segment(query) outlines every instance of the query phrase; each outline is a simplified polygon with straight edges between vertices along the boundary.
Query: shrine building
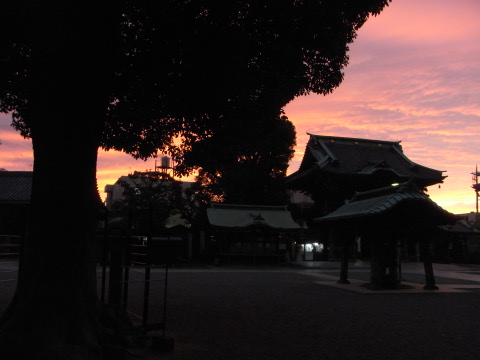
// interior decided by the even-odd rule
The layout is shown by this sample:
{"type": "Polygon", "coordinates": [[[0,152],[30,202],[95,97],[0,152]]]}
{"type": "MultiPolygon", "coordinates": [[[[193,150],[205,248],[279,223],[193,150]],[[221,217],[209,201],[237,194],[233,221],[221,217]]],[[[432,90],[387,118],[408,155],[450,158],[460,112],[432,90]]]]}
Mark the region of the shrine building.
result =
{"type": "Polygon", "coordinates": [[[236,205],[213,202],[207,210],[208,221],[210,228],[211,239],[215,244],[215,254],[217,261],[231,262],[238,259],[250,261],[254,263],[258,261],[289,262],[293,253],[293,247],[301,229],[293,220],[290,213],[285,206],[236,205]]]}
{"type": "MultiPolygon", "coordinates": [[[[441,184],[446,177],[443,171],[433,169],[413,162],[404,154],[400,141],[389,141],[329,136],[309,134],[310,138],[306,147],[304,157],[298,170],[287,177],[287,188],[292,192],[299,192],[310,196],[313,202],[312,208],[307,209],[303,206],[300,213],[297,208],[291,211],[296,221],[307,224],[311,234],[306,229],[303,249],[312,249],[313,252],[317,251],[315,247],[307,247],[307,242],[319,243],[322,254],[303,255],[304,259],[311,258],[318,260],[338,259],[342,252],[338,246],[343,242],[339,242],[331,226],[327,226],[325,221],[318,222],[314,220],[328,215],[341,207],[360,193],[367,193],[381,189],[394,189],[397,184],[408,184],[409,189],[420,196],[427,198],[425,191],[428,186],[441,184]]],[[[410,240],[402,243],[408,245],[404,252],[405,260],[410,256],[420,257],[419,243],[415,240],[410,240]]],[[[353,252],[353,256],[361,256],[370,257],[369,244],[364,241],[362,247],[359,238],[357,247],[353,252]]],[[[376,216],[368,219],[370,224],[380,220],[381,216],[376,216]]],[[[363,217],[359,217],[355,222],[363,222],[363,217]]],[[[412,217],[404,217],[402,221],[408,221],[412,217]]],[[[418,219],[421,224],[423,219],[418,219]]]]}
{"type": "Polygon", "coordinates": [[[326,215],[344,204],[345,200],[350,199],[357,193],[372,190],[399,183],[410,181],[421,189],[443,182],[446,177],[442,171],[433,169],[413,162],[404,154],[400,142],[317,135],[309,134],[310,138],[307,144],[304,157],[298,170],[287,177],[287,185],[288,189],[300,191],[310,195],[316,206],[318,216],[326,215]]]}

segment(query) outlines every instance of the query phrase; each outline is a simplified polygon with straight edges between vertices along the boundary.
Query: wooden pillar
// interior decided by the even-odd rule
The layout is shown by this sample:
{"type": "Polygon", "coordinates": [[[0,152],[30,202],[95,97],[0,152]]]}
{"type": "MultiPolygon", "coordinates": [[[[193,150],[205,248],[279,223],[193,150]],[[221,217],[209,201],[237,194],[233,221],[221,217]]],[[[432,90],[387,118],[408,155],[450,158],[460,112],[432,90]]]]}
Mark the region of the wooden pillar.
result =
{"type": "Polygon", "coordinates": [[[399,273],[399,261],[398,254],[399,248],[397,245],[397,240],[395,236],[389,235],[389,237],[385,243],[386,250],[385,257],[386,257],[384,266],[388,266],[388,272],[387,283],[386,285],[393,288],[398,287],[400,282],[399,273]]]}
{"type": "Polygon", "coordinates": [[[348,266],[349,256],[350,242],[348,238],[345,234],[343,234],[342,239],[342,253],[341,260],[340,281],[339,279],[337,283],[342,284],[351,284],[348,280],[348,266]]]}
{"type": "Polygon", "coordinates": [[[329,260],[331,261],[335,260],[335,246],[336,238],[337,234],[336,229],[332,228],[329,231],[329,252],[328,257],[329,255],[329,260]]]}
{"type": "Polygon", "coordinates": [[[415,242],[415,250],[416,262],[419,262],[420,260],[420,246],[418,242],[415,242]]]}
{"type": "Polygon", "coordinates": [[[378,252],[377,245],[373,238],[370,238],[370,263],[371,267],[370,274],[370,285],[372,289],[376,289],[379,288],[380,283],[379,282],[379,271],[378,267],[379,261],[379,257],[378,252]]]}
{"type": "Polygon", "coordinates": [[[426,283],[424,287],[425,290],[436,290],[440,289],[435,285],[435,279],[433,270],[433,266],[431,257],[430,244],[430,238],[424,238],[421,244],[422,254],[424,266],[426,283]]]}
{"type": "Polygon", "coordinates": [[[204,230],[200,230],[199,239],[199,252],[202,256],[205,250],[205,232],[204,230]]]}
{"type": "Polygon", "coordinates": [[[382,288],[383,284],[383,280],[385,275],[385,270],[381,264],[382,246],[382,240],[375,236],[370,236],[371,258],[371,267],[370,284],[372,289],[378,289],[382,288]]]}
{"type": "Polygon", "coordinates": [[[193,256],[193,234],[189,232],[188,235],[187,242],[188,246],[187,251],[187,257],[189,261],[191,261],[193,256]]]}

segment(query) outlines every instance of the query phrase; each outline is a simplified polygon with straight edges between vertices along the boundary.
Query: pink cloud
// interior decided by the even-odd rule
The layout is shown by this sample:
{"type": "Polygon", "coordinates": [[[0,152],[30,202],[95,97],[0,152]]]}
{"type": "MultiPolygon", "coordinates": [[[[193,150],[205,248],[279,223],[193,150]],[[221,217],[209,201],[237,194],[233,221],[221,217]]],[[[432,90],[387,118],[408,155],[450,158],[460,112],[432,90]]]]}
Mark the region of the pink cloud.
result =
{"type": "Polygon", "coordinates": [[[370,37],[396,43],[427,43],[437,42],[441,43],[472,40],[477,38],[480,28],[478,17],[480,13],[480,3],[476,0],[403,0],[392,2],[379,16],[371,18],[360,31],[360,35],[369,39],[370,37]],[[469,35],[466,39],[465,34],[469,35]]]}

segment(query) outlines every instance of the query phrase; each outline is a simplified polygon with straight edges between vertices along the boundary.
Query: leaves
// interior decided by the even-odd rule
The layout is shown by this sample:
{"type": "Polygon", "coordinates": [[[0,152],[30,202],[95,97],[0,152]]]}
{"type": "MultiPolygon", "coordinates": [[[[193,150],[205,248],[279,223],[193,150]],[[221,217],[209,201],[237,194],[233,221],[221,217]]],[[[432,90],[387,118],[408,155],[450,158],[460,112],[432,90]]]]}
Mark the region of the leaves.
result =
{"type": "MultiPolygon", "coordinates": [[[[348,63],[348,44],[354,40],[356,32],[371,14],[378,14],[389,0],[338,1],[289,0],[221,1],[197,0],[76,2],[72,6],[64,7],[24,0],[14,4],[2,5],[4,18],[22,21],[7,20],[0,28],[3,34],[0,56],[0,111],[13,111],[13,125],[25,136],[32,136],[32,127],[41,120],[32,107],[35,101],[50,102],[46,107],[77,101],[92,103],[92,116],[88,119],[101,135],[98,145],[106,149],[116,149],[144,159],[161,151],[170,153],[180,164],[185,153],[189,152],[196,141],[206,140],[237,121],[249,122],[241,117],[255,109],[269,115],[276,114],[296,96],[313,93],[328,94],[340,84],[343,78],[342,70],[348,63]]],[[[257,121],[261,121],[267,116],[257,116],[257,121]]]]}
{"type": "Polygon", "coordinates": [[[196,165],[200,167],[198,179],[206,189],[205,191],[217,200],[223,200],[227,202],[249,204],[286,204],[284,181],[289,161],[293,155],[295,143],[295,130],[293,125],[286,116],[273,116],[266,118],[257,118],[255,114],[245,114],[240,120],[222,128],[216,135],[205,140],[196,142],[190,150],[185,153],[185,164],[191,166],[196,165]]]}

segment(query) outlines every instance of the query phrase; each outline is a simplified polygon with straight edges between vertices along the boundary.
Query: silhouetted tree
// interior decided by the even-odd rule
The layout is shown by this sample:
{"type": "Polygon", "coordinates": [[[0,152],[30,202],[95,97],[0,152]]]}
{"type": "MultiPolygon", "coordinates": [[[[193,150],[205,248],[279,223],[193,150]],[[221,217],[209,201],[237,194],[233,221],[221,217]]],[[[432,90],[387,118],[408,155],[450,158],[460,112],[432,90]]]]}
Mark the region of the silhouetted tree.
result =
{"type": "Polygon", "coordinates": [[[153,221],[154,231],[165,226],[165,220],[168,218],[170,211],[181,206],[182,189],[180,182],[175,181],[171,178],[159,172],[136,172],[128,176],[131,181],[124,181],[122,185],[124,189],[122,198],[114,202],[109,213],[112,225],[120,219],[124,225],[129,223],[132,230],[138,234],[148,234],[149,218],[151,217],[153,221]]]}
{"type": "Polygon", "coordinates": [[[130,232],[137,235],[153,233],[160,233],[166,229],[167,221],[173,214],[178,215],[188,223],[192,214],[193,201],[191,196],[184,192],[182,182],[174,179],[169,175],[161,172],[150,172],[138,172],[128,175],[129,181],[123,181],[122,185],[124,189],[122,197],[113,203],[109,212],[111,227],[118,227],[126,229],[128,225],[130,232]]]}
{"type": "Polygon", "coordinates": [[[247,116],[246,119],[233,122],[215,133],[215,136],[195,143],[190,151],[185,154],[185,163],[198,165],[200,167],[197,179],[203,186],[206,192],[211,195],[212,199],[233,203],[246,204],[266,204],[273,205],[286,204],[285,177],[289,160],[293,157],[295,142],[295,130],[293,124],[284,116],[277,116],[261,121],[247,116]]]}
{"type": "Polygon", "coordinates": [[[0,2],[0,111],[12,113],[14,127],[24,136],[32,137],[34,165],[29,231],[24,243],[17,288],[13,301],[2,317],[0,328],[0,348],[2,359],[41,358],[102,358],[102,346],[112,339],[112,333],[104,319],[104,308],[99,304],[96,292],[93,238],[99,205],[96,177],[97,151],[99,147],[124,151],[138,158],[147,158],[159,149],[171,154],[181,165],[182,155],[195,141],[212,137],[220,122],[230,127],[231,114],[249,113],[241,108],[254,100],[272,115],[296,96],[312,92],[327,94],[340,84],[348,60],[347,49],[370,14],[379,14],[389,0],[328,1],[298,0],[247,0],[225,1],[193,0],[138,1],[118,0],[68,2],[16,0],[0,2]],[[181,145],[174,142],[175,136],[181,136],[181,145]]]}

